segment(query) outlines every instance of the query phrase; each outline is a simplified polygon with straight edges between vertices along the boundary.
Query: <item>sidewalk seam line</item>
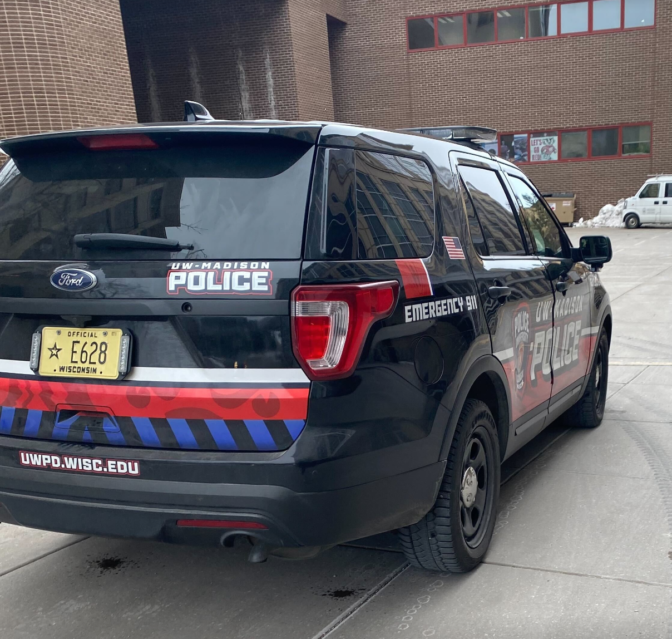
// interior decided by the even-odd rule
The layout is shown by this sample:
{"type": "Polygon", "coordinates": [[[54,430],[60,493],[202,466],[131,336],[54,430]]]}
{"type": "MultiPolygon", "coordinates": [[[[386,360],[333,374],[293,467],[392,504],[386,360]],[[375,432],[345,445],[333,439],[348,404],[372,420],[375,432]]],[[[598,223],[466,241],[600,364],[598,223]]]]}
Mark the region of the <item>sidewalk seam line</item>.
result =
{"type": "Polygon", "coordinates": [[[90,538],[87,536],[73,541],[63,546],[40,555],[11,568],[3,572],[0,572],[0,578],[10,574],[18,570],[34,563],[49,556],[73,546],[90,538]]]}
{"type": "Polygon", "coordinates": [[[610,576],[559,570],[555,569],[543,568],[498,562],[490,561],[482,561],[483,564],[492,566],[503,567],[541,572],[570,576],[596,579],[608,581],[612,581],[672,589],[672,584],[659,582],[649,582],[641,580],[623,578],[610,576]]]}
{"type": "Polygon", "coordinates": [[[326,626],[311,638],[313,639],[323,639],[339,628],[377,595],[402,574],[411,567],[408,561],[404,563],[391,572],[377,584],[374,586],[362,597],[334,619],[326,626]]]}

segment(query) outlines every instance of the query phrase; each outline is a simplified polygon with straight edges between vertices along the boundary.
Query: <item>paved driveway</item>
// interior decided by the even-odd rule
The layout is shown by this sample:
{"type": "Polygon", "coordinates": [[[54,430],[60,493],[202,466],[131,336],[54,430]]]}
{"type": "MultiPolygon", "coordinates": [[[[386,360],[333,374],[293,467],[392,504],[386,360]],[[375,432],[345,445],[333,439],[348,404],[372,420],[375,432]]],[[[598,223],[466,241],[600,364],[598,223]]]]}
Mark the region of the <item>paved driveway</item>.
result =
{"type": "MultiPolygon", "coordinates": [[[[364,639],[439,637],[661,637],[670,634],[672,571],[672,229],[608,230],[615,249],[614,261],[602,271],[611,296],[615,322],[606,420],[597,431],[549,430],[507,463],[495,536],[486,563],[465,577],[431,574],[409,568],[398,552],[357,547],[338,547],[309,562],[272,561],[259,565],[247,565],[245,548],[226,550],[185,548],[156,544],[76,537],[0,526],[0,637],[4,638],[207,638],[310,639],[323,636],[364,639]]],[[[389,538],[376,543],[387,548],[389,538]]]]}

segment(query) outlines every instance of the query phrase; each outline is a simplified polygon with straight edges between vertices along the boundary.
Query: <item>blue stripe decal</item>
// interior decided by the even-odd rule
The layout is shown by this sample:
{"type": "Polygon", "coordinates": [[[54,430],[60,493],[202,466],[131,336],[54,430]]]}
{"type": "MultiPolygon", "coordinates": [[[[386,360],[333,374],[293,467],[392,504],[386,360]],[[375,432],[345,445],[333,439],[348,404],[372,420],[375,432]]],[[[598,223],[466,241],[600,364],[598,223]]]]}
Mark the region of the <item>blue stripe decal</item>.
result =
{"type": "Polygon", "coordinates": [[[68,435],[70,427],[77,419],[79,415],[75,415],[64,421],[59,421],[60,412],[56,413],[55,424],[52,435],[52,439],[67,440],[68,435]]]}
{"type": "Polygon", "coordinates": [[[305,420],[283,420],[293,440],[295,440],[298,438],[305,426],[305,420]]]}
{"type": "Polygon", "coordinates": [[[161,448],[162,446],[160,441],[149,418],[135,417],[131,417],[132,420],[145,446],[152,447],[161,448]]]}
{"type": "Polygon", "coordinates": [[[3,407],[0,416],[0,433],[5,434],[10,432],[14,418],[15,410],[14,408],[7,407],[3,407]]]}
{"type": "Polygon", "coordinates": [[[103,423],[103,428],[109,442],[114,445],[125,446],[126,442],[124,437],[119,428],[118,424],[111,418],[104,418],[103,423]]]}
{"type": "Polygon", "coordinates": [[[230,431],[224,420],[210,419],[204,419],[205,422],[212,436],[220,450],[238,450],[238,447],[230,432],[230,431]]]}
{"type": "Polygon", "coordinates": [[[197,442],[185,419],[167,419],[169,424],[181,448],[192,449],[198,449],[199,447],[197,442]]]}
{"type": "Polygon", "coordinates": [[[36,437],[39,429],[43,412],[40,410],[29,410],[28,413],[24,430],[23,436],[28,437],[36,437]]]}
{"type": "Polygon", "coordinates": [[[266,451],[277,450],[277,447],[264,421],[262,420],[243,420],[248,430],[258,449],[259,450],[266,451]]]}

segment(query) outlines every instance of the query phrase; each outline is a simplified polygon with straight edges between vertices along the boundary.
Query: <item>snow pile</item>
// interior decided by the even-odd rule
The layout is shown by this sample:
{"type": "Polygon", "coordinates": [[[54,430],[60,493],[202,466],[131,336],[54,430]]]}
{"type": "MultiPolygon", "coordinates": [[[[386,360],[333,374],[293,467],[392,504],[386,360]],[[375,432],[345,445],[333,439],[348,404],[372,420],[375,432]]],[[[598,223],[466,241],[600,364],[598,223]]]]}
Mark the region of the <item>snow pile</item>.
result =
{"type": "Polygon", "coordinates": [[[598,215],[594,218],[584,221],[582,217],[578,222],[573,225],[576,227],[624,227],[622,216],[625,206],[625,199],[620,199],[616,206],[608,204],[601,208],[598,215]]]}

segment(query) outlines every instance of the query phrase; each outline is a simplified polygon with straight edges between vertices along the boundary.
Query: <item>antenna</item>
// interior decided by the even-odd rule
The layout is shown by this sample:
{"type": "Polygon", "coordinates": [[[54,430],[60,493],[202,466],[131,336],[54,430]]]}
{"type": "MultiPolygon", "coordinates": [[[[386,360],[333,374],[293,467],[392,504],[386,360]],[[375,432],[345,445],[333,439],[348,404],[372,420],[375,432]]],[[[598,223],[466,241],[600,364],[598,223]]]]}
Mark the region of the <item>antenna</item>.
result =
{"type": "Polygon", "coordinates": [[[186,100],[184,103],[184,121],[190,122],[203,121],[212,121],[214,119],[208,110],[198,102],[186,100]]]}

